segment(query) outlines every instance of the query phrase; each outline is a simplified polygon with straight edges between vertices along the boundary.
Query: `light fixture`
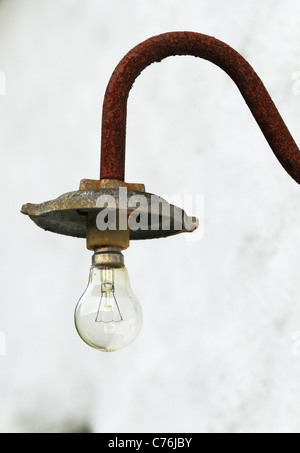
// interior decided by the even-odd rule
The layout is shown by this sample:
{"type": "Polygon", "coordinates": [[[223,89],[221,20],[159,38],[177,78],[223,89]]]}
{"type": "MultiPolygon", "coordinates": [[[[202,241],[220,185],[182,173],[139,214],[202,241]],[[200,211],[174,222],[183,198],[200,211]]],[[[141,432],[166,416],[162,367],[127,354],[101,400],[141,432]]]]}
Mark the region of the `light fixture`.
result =
{"type": "Polygon", "coordinates": [[[131,289],[122,253],[129,245],[131,240],[138,240],[165,237],[184,232],[193,232],[199,224],[195,217],[188,217],[182,209],[170,204],[157,195],[147,193],[143,184],[133,184],[124,182],[125,170],[125,149],[127,102],[129,92],[137,76],[149,65],[170,56],[181,55],[190,55],[203,58],[214,63],[224,70],[235,82],[274,153],[281,164],[296,182],[300,183],[300,152],[271,98],[260,79],[249,64],[240,54],[224,43],[212,37],[192,32],[172,32],[153,37],[143,42],[130,51],[120,62],[111,76],[104,98],[102,119],[101,170],[99,180],[82,180],[78,191],[66,193],[54,200],[39,204],[25,204],[20,212],[27,215],[41,228],[57,233],[86,239],[87,248],[94,252],[90,272],[89,283],[75,310],[75,322],[78,333],[87,344],[101,351],[115,351],[131,343],[138,334],[142,324],[142,309],[131,289]]]}

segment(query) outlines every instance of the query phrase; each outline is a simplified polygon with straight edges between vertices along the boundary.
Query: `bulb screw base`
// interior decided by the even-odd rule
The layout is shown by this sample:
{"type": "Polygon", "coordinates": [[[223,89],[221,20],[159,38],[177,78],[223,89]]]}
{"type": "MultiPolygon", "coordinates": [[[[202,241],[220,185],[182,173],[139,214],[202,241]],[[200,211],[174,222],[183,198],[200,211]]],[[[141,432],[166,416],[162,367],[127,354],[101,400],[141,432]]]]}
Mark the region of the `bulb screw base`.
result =
{"type": "Polygon", "coordinates": [[[92,266],[96,267],[100,267],[119,268],[124,267],[124,257],[121,251],[121,247],[111,246],[104,246],[100,247],[97,247],[92,257],[92,266]]]}

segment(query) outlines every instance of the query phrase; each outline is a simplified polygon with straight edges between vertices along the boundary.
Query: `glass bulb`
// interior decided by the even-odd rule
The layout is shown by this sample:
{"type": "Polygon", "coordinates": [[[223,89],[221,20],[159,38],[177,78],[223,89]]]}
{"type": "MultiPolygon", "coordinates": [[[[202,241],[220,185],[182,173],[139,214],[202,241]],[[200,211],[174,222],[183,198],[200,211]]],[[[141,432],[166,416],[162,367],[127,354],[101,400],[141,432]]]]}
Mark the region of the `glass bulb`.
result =
{"type": "Polygon", "coordinates": [[[142,325],[142,309],[138,300],[132,291],[126,267],[113,267],[109,264],[102,265],[92,265],[90,270],[89,281],[88,285],[77,305],[75,312],[75,322],[76,328],[81,338],[89,345],[101,351],[108,352],[116,351],[130,344],[137,337],[142,325]]]}

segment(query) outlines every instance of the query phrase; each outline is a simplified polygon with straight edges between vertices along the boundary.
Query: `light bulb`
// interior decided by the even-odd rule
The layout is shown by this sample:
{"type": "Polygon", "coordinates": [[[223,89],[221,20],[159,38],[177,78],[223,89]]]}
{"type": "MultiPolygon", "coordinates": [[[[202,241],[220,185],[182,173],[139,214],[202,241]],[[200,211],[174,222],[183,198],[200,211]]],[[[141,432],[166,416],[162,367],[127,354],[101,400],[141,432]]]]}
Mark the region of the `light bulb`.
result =
{"type": "Polygon", "coordinates": [[[142,321],[142,310],[139,301],[133,293],[130,284],[126,267],[124,265],[123,256],[119,247],[101,247],[96,250],[94,255],[90,272],[88,285],[77,305],[75,312],[75,326],[80,336],[88,345],[101,351],[108,352],[116,351],[130,344],[136,337],[141,329],[142,321]]]}

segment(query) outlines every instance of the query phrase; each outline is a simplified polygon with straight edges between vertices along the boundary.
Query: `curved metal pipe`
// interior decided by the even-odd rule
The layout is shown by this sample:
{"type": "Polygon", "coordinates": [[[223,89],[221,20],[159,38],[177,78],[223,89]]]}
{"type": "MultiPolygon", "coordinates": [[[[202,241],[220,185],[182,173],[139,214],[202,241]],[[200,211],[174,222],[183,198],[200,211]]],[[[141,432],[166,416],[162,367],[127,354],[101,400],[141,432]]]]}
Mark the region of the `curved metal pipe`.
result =
{"type": "Polygon", "coordinates": [[[124,180],[125,170],[125,149],[127,102],[129,92],[137,76],[149,65],[154,62],[158,62],[167,57],[178,55],[188,55],[202,58],[212,62],[225,71],[236,84],[275,155],[284,168],[296,182],[300,183],[300,151],[261,80],[250,65],[242,56],[229,46],[213,37],[193,32],[171,32],[153,37],[141,43],[131,50],[120,62],[114,71],[107,87],[103,105],[101,155],[101,179],[111,179],[124,180]]]}

